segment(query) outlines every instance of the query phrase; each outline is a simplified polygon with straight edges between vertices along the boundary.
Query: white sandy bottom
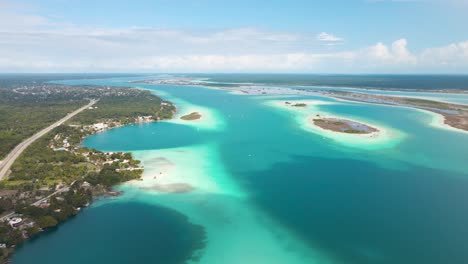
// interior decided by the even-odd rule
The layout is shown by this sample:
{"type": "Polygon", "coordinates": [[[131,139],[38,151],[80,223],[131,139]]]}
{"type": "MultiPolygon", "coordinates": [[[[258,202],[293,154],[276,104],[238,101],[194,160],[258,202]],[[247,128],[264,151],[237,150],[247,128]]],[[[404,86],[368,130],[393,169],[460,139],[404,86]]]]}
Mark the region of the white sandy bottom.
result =
{"type": "Polygon", "coordinates": [[[219,130],[223,128],[224,124],[220,115],[216,110],[201,106],[197,105],[190,104],[185,102],[181,103],[177,104],[178,111],[174,118],[166,122],[178,124],[193,126],[199,129],[214,130],[219,130]],[[184,120],[180,117],[194,113],[192,112],[196,112],[201,115],[201,119],[191,120],[184,120]]]}
{"type": "Polygon", "coordinates": [[[332,263],[305,244],[292,233],[282,226],[276,223],[267,215],[255,207],[246,199],[247,195],[232,179],[220,161],[214,144],[173,149],[135,152],[135,156],[143,162],[145,169],[142,181],[134,181],[127,184],[124,188],[127,197],[147,203],[161,205],[178,211],[187,216],[192,223],[200,225],[205,228],[207,236],[207,245],[200,254],[200,263],[214,264],[263,263],[273,264],[278,263],[332,263]],[[159,190],[151,187],[160,184],[187,184],[194,188],[190,191],[173,193],[159,190]]]}
{"type": "Polygon", "coordinates": [[[199,105],[193,104],[177,97],[175,97],[168,93],[167,92],[155,89],[147,89],[141,88],[139,89],[147,90],[171,102],[176,106],[177,112],[173,119],[165,121],[171,123],[191,126],[204,130],[220,130],[224,129],[225,125],[224,120],[222,116],[217,110],[203,106],[199,105]],[[190,114],[194,112],[198,112],[202,117],[196,120],[182,120],[181,117],[190,114]]]}
{"type": "Polygon", "coordinates": [[[337,142],[348,146],[367,149],[374,149],[392,147],[401,141],[403,137],[403,133],[389,128],[382,125],[378,125],[359,119],[345,115],[338,115],[327,112],[320,108],[321,105],[338,104],[332,102],[316,100],[294,100],[290,101],[286,100],[268,100],[265,104],[278,109],[292,113],[295,120],[299,127],[305,130],[316,134],[323,137],[325,139],[331,139],[337,142]],[[375,132],[367,134],[351,134],[333,131],[321,128],[313,123],[312,118],[318,118],[317,115],[320,115],[320,118],[329,118],[344,119],[365,124],[378,129],[378,132],[375,132]],[[298,103],[305,103],[307,107],[295,107],[290,105],[298,103]],[[285,102],[289,102],[291,104],[286,104],[285,102]]]}

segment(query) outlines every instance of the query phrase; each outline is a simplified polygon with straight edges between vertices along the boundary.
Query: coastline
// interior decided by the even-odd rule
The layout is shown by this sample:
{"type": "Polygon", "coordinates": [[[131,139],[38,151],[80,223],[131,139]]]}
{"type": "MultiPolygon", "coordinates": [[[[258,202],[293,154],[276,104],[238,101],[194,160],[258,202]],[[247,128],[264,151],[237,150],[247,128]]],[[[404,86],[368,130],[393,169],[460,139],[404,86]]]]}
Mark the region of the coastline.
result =
{"type": "Polygon", "coordinates": [[[466,134],[468,134],[468,131],[448,125],[446,122],[446,117],[442,114],[427,110],[415,108],[411,108],[427,114],[428,114],[432,117],[430,123],[429,121],[429,125],[433,127],[438,129],[442,129],[450,131],[455,132],[466,134]]]}
{"type": "MultiPolygon", "coordinates": [[[[182,99],[173,96],[163,91],[157,89],[157,86],[154,87],[156,88],[152,89],[141,87],[135,87],[133,88],[151,92],[154,95],[160,97],[176,106],[176,111],[173,116],[169,119],[163,120],[165,122],[192,126],[198,129],[207,130],[220,130],[224,129],[225,125],[224,120],[216,109],[213,109],[206,107],[190,103],[182,99]],[[197,112],[201,114],[201,118],[196,120],[184,120],[180,118],[183,116],[194,112],[197,112]]],[[[201,86],[194,86],[197,87],[203,87],[201,86]]]]}
{"type": "MultiPolygon", "coordinates": [[[[288,86],[287,84],[269,83],[255,83],[247,82],[243,83],[216,81],[210,81],[210,78],[177,77],[171,77],[173,78],[159,79],[147,79],[130,82],[130,83],[135,84],[177,85],[192,86],[200,86],[208,88],[212,88],[230,90],[235,90],[248,87],[261,87],[288,86]],[[229,87],[223,86],[223,84],[227,84],[232,85],[229,87]]],[[[320,85],[292,84],[295,88],[292,89],[299,89],[304,87],[308,88],[329,89],[343,89],[347,90],[352,89],[357,89],[367,91],[374,91],[378,92],[380,91],[403,92],[415,92],[439,94],[439,93],[452,94],[456,95],[459,94],[468,95],[468,91],[466,90],[454,88],[438,89],[426,89],[414,88],[408,89],[391,87],[381,88],[377,86],[358,86],[334,85],[330,84],[326,85],[320,85]]]]}
{"type": "MultiPolygon", "coordinates": [[[[26,197],[23,202],[23,207],[14,207],[12,211],[7,211],[2,217],[2,225],[12,229],[3,235],[8,239],[17,233],[21,233],[22,238],[16,242],[7,242],[2,250],[3,256],[0,263],[9,261],[14,252],[16,245],[20,245],[25,241],[35,237],[39,234],[65,222],[96,201],[121,195],[123,193],[114,189],[119,185],[136,177],[141,177],[144,168],[139,166],[140,161],[133,158],[129,152],[104,152],[94,149],[90,149],[83,146],[83,140],[89,136],[123,126],[162,121],[167,118],[166,114],[169,110],[171,120],[175,114],[175,107],[169,102],[161,100],[159,109],[151,116],[136,116],[132,113],[124,118],[120,117],[121,112],[104,119],[98,115],[95,120],[100,123],[88,124],[90,120],[79,116],[55,127],[31,146],[26,149],[24,155],[33,148],[45,148],[47,153],[63,152],[68,157],[73,157],[87,164],[91,164],[97,171],[88,171],[85,178],[78,175],[71,179],[62,179],[56,186],[44,188],[45,197],[31,201],[26,197]],[[36,216],[38,210],[42,210],[45,216],[36,216]],[[19,223],[14,225],[10,222],[19,218],[19,223]]],[[[111,113],[114,109],[108,101],[103,107],[109,107],[111,113]]],[[[2,186],[10,188],[15,185],[5,185],[10,182],[2,182],[2,186]]],[[[98,107],[87,107],[91,112],[98,107]]],[[[15,175],[11,175],[10,180],[16,181],[15,175]]],[[[26,191],[11,189],[18,193],[26,191]]]]}

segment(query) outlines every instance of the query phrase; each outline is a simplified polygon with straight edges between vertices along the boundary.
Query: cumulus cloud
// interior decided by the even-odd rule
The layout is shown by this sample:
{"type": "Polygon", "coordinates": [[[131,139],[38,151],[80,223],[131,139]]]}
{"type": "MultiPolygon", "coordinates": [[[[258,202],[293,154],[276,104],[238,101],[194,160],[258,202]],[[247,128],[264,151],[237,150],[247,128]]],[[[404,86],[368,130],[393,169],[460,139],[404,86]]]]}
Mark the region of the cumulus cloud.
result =
{"type": "Polygon", "coordinates": [[[392,43],[390,48],[386,45],[380,42],[373,46],[367,49],[367,52],[371,59],[379,60],[385,63],[410,64],[417,64],[417,58],[408,50],[407,45],[407,39],[399,39],[392,43]]]}
{"type": "Polygon", "coordinates": [[[437,66],[462,67],[468,65],[468,41],[463,42],[455,43],[440,47],[430,48],[424,50],[421,55],[421,60],[425,65],[438,67],[437,66]]]}

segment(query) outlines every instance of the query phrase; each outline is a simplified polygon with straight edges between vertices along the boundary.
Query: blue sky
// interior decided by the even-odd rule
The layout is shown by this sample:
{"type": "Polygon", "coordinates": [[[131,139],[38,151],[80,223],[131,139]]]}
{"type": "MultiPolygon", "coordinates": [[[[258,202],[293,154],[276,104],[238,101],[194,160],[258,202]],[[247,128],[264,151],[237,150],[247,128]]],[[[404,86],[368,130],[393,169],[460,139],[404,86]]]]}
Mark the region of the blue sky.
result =
{"type": "Polygon", "coordinates": [[[276,72],[325,73],[465,73],[468,69],[468,9],[468,0],[345,0],[314,1],[310,0],[268,1],[241,0],[235,1],[196,0],[188,1],[166,0],[141,0],[137,1],[109,0],[92,1],[86,0],[0,0],[0,72],[29,72],[33,71],[60,72],[276,72]]]}

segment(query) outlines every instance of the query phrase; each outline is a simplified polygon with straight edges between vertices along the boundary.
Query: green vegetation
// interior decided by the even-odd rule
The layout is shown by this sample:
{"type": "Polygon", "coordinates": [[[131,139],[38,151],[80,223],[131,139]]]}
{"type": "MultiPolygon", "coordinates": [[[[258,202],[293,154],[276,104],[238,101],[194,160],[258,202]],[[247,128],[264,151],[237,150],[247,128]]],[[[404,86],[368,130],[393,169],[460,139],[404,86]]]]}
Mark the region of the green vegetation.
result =
{"type": "Polygon", "coordinates": [[[148,91],[138,90],[132,89],[133,93],[127,96],[114,95],[101,98],[99,102],[89,111],[84,111],[75,117],[73,119],[73,123],[86,124],[91,124],[100,122],[104,122],[111,119],[120,123],[123,125],[133,123],[135,122],[135,118],[142,116],[150,116],[153,120],[167,119],[171,118],[175,111],[175,107],[167,102],[165,102],[158,97],[153,95],[148,91]]]}
{"type": "Polygon", "coordinates": [[[0,159],[7,155],[15,146],[25,139],[63,117],[68,113],[73,111],[86,104],[87,100],[76,100],[72,101],[64,99],[55,99],[49,100],[48,98],[40,99],[36,99],[25,96],[16,96],[10,91],[0,89],[0,159]]]}
{"type": "Polygon", "coordinates": [[[364,133],[363,131],[352,129],[348,129],[343,131],[345,133],[356,134],[360,134],[364,133]]]}
{"type": "Polygon", "coordinates": [[[308,106],[304,103],[297,103],[292,105],[294,107],[304,107],[308,106]]]}
{"type": "Polygon", "coordinates": [[[30,205],[23,201],[16,204],[16,211],[23,219],[23,224],[19,227],[12,227],[6,222],[0,222],[0,243],[4,244],[8,247],[0,250],[0,262],[3,263],[10,257],[14,250],[11,247],[19,244],[28,238],[34,236],[43,230],[55,227],[60,223],[77,214],[81,208],[85,206],[92,201],[92,191],[88,188],[82,188],[83,184],[80,180],[72,185],[68,191],[61,193],[59,197],[52,197],[46,207],[41,207],[30,205]]]}
{"type": "Polygon", "coordinates": [[[401,98],[400,100],[404,103],[413,105],[425,107],[436,108],[446,110],[452,109],[451,104],[447,103],[429,100],[420,99],[414,98],[401,98]]]}
{"type": "Polygon", "coordinates": [[[154,120],[171,118],[175,109],[173,105],[146,91],[130,88],[112,88],[97,86],[69,86],[50,84],[43,84],[17,85],[13,85],[0,87],[0,160],[6,155],[19,143],[30,136],[84,105],[92,98],[100,100],[91,111],[85,111],[75,118],[75,122],[83,124],[91,124],[111,119],[122,124],[133,123],[138,116],[149,116],[154,120]]]}
{"type": "Polygon", "coordinates": [[[87,134],[79,128],[61,125],[35,142],[29,147],[25,151],[16,161],[12,167],[10,177],[0,183],[0,187],[7,189],[14,189],[24,191],[33,191],[44,187],[53,188],[60,183],[70,184],[72,181],[85,178],[90,180],[90,183],[101,184],[108,186],[140,177],[142,171],[138,170],[128,171],[119,169],[125,169],[131,167],[138,167],[139,161],[132,159],[131,154],[127,153],[119,153],[107,154],[99,151],[82,148],[73,149],[73,151],[61,150],[54,150],[49,146],[57,134],[67,138],[69,143],[73,146],[78,146],[82,138],[87,134]],[[119,161],[111,164],[105,164],[107,160],[114,161],[119,161]],[[125,160],[129,160],[126,164],[122,163],[125,160]],[[86,157],[82,154],[86,153],[86,157]]]}
{"type": "Polygon", "coordinates": [[[140,178],[143,171],[138,160],[134,160],[130,153],[107,153],[81,147],[82,140],[87,136],[107,128],[138,122],[144,122],[171,118],[175,112],[175,106],[146,91],[128,88],[113,88],[97,86],[69,86],[46,84],[24,86],[0,87],[0,157],[5,156],[15,145],[36,132],[84,105],[91,99],[99,99],[98,103],[74,117],[67,123],[57,127],[30,145],[16,160],[12,167],[8,178],[0,182],[0,213],[7,214],[15,211],[23,220],[18,226],[12,227],[6,222],[0,222],[0,244],[5,243],[8,247],[0,250],[0,262],[5,261],[13,251],[17,244],[45,229],[52,228],[76,214],[80,209],[88,205],[95,196],[109,193],[112,186],[127,181],[140,178]],[[102,123],[100,128],[96,128],[96,123],[102,123]]]}
{"type": "MultiPolygon", "coordinates": [[[[55,151],[47,146],[56,134],[65,132],[80,134],[84,134],[77,129],[65,126],[59,126],[43,137],[31,144],[15,162],[12,167],[10,177],[6,180],[1,182],[5,188],[9,188],[24,190],[31,190],[32,185],[45,186],[63,181],[70,184],[76,176],[84,175],[87,171],[86,158],[80,155],[75,155],[66,151],[55,151]]],[[[81,137],[73,135],[75,142],[79,142],[81,137]]]]}
{"type": "Polygon", "coordinates": [[[186,120],[188,121],[193,120],[197,120],[201,118],[203,116],[197,112],[192,112],[192,113],[181,117],[182,120],[186,120]]]}
{"type": "MultiPolygon", "coordinates": [[[[354,122],[345,120],[341,120],[333,118],[327,118],[321,119],[315,118],[317,119],[313,119],[314,124],[324,129],[333,131],[338,132],[353,134],[367,134],[372,132],[377,131],[376,129],[368,126],[366,126],[367,128],[360,130],[353,127],[350,123],[356,123],[354,122]]],[[[365,126],[366,125],[360,124],[361,126],[365,126]]]]}

